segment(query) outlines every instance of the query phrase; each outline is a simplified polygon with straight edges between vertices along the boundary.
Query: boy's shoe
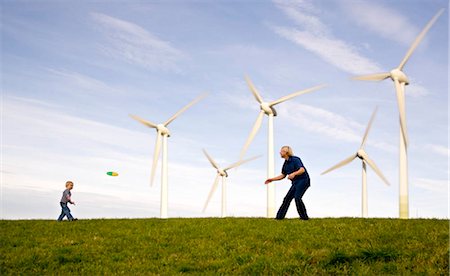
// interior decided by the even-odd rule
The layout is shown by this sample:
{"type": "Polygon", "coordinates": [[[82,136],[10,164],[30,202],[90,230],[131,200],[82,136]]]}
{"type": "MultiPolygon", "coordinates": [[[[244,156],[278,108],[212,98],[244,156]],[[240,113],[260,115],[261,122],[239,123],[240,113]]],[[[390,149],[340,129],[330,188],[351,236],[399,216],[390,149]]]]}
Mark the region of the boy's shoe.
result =
{"type": "Polygon", "coordinates": [[[70,221],[77,221],[79,219],[76,218],[74,218],[70,221]]]}

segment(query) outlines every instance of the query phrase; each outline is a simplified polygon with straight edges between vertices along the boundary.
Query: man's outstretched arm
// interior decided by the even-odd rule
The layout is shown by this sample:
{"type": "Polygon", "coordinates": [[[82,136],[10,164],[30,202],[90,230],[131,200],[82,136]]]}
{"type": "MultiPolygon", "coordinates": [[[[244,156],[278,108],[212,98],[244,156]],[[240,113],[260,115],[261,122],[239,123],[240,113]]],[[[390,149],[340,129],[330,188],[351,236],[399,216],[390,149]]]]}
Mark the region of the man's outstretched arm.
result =
{"type": "Polygon", "coordinates": [[[272,178],[268,178],[265,182],[265,184],[268,184],[272,182],[273,181],[278,181],[283,179],[287,176],[283,174],[280,175],[272,178]]]}

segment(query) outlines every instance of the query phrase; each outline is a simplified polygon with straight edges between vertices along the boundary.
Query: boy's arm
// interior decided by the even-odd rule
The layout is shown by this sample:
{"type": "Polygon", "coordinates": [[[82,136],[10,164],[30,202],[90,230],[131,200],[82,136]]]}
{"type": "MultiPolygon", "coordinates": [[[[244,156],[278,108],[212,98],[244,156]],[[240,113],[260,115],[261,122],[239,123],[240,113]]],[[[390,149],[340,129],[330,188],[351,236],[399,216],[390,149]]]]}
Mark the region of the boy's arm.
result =
{"type": "Polygon", "coordinates": [[[69,203],[73,204],[74,206],[75,204],[75,202],[71,200],[71,196],[68,194],[67,193],[66,197],[69,203]]]}

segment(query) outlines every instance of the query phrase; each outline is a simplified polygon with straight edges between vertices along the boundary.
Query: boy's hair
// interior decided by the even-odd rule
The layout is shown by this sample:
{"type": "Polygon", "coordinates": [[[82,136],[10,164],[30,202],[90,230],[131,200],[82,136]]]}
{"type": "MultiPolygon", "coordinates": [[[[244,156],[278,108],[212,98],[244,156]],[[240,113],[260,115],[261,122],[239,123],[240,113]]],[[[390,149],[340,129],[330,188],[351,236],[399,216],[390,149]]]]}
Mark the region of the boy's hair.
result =
{"type": "Polygon", "coordinates": [[[73,182],[71,181],[67,181],[65,185],[66,189],[71,183],[73,186],[73,182]]]}
{"type": "Polygon", "coordinates": [[[287,151],[287,155],[290,157],[294,155],[293,152],[293,150],[288,146],[284,146],[281,148],[285,148],[287,151]]]}

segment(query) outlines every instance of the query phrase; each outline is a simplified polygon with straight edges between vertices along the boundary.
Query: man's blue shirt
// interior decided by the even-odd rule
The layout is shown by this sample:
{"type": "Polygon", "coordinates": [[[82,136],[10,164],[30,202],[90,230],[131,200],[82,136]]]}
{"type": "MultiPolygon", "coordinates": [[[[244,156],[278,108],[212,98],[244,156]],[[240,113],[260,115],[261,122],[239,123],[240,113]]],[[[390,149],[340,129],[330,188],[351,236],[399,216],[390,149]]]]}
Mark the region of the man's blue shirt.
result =
{"type": "Polygon", "coordinates": [[[298,175],[292,180],[290,181],[294,182],[298,180],[300,180],[309,179],[309,175],[300,158],[296,156],[292,156],[285,160],[285,161],[282,168],[282,174],[286,176],[294,172],[299,170],[302,166],[305,170],[304,174],[298,175]]]}

